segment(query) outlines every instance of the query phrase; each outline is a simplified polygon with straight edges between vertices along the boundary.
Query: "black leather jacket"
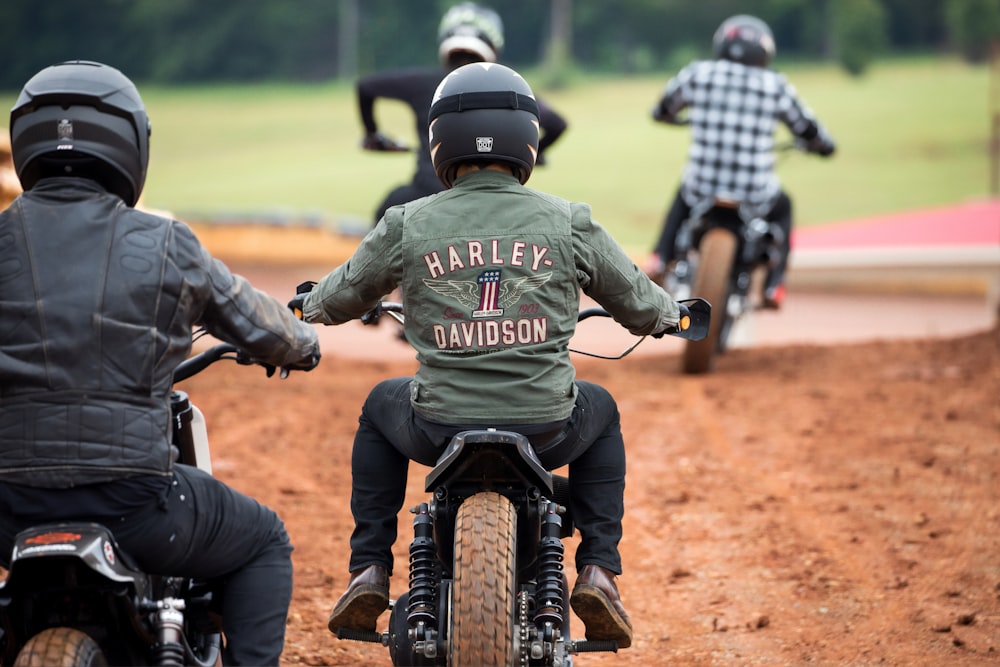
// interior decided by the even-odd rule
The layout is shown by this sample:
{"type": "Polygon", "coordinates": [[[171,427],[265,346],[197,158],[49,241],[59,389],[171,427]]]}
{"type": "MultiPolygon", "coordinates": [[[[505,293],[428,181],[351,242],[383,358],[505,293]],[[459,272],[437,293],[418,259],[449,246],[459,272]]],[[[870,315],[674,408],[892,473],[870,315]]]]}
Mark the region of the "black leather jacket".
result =
{"type": "Polygon", "coordinates": [[[92,181],[79,178],[44,179],[0,214],[0,481],[54,489],[143,475],[168,475],[171,468],[169,399],[174,369],[191,351],[193,326],[204,325],[215,337],[242,347],[257,358],[276,365],[293,365],[319,352],[315,330],[296,319],[281,302],[257,290],[207,253],[187,225],[131,208],[92,181]]]}

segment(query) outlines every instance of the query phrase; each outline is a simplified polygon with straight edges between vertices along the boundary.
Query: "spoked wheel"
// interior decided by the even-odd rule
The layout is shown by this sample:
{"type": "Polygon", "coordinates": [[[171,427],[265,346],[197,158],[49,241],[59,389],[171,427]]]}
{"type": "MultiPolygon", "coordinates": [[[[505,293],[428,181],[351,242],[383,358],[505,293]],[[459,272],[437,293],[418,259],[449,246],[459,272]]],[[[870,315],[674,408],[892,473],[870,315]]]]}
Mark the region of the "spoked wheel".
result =
{"type": "Polygon", "coordinates": [[[47,629],[32,637],[19,652],[12,667],[107,667],[107,661],[98,644],[87,634],[73,628],[57,627],[47,629]]]}
{"type": "Polygon", "coordinates": [[[728,303],[730,287],[730,273],[737,249],[737,240],[734,234],[722,228],[714,228],[705,233],[699,245],[699,261],[691,293],[707,300],[713,308],[708,335],[700,341],[686,341],[683,357],[683,372],[689,374],[706,373],[714,367],[715,359],[721,348],[720,341],[723,330],[729,327],[728,303]]]}
{"type": "Polygon", "coordinates": [[[454,554],[454,577],[448,667],[512,667],[516,664],[514,650],[515,614],[516,516],[512,502],[498,493],[484,492],[467,499],[459,508],[456,519],[454,554]]]}

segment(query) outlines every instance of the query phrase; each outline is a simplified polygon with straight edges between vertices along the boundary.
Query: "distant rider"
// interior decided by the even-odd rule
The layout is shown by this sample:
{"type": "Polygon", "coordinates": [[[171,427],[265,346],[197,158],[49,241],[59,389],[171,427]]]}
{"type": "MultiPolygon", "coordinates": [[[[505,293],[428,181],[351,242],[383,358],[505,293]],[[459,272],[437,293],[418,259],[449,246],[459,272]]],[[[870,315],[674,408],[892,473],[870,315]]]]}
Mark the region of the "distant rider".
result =
{"type": "Polygon", "coordinates": [[[372,390],[362,410],[352,452],[352,510],[356,526],[351,538],[350,583],[332,610],[328,627],[374,630],[379,615],[387,608],[398,514],[404,501],[409,460],[432,467],[453,435],[469,428],[498,427],[526,434],[547,469],[568,465],[574,523],[581,533],[571,605],[585,625],[588,639],[617,641],[622,649],[632,643],[632,627],[614,580],[623,571],[618,546],[622,533],[625,452],[616,400],[601,386],[577,380],[567,347],[576,327],[581,291],[592,297],[634,334],[659,334],[679,321],[679,305],[644,274],[591,215],[590,207],[523,187],[535,167],[538,142],[537,110],[530,87],[516,72],[499,64],[475,63],[457,69],[441,82],[430,110],[430,147],[433,166],[446,191],[389,209],[350,260],[323,278],[310,293],[296,298],[307,321],[334,325],[361,317],[398,286],[407,311],[405,331],[421,362],[415,376],[385,380],[372,390]]]}
{"type": "Polygon", "coordinates": [[[682,69],[669,83],[653,110],[654,120],[677,124],[681,110],[688,109],[691,129],[691,141],[682,183],[665,218],[663,229],[645,270],[652,276],[660,276],[675,262],[675,241],[680,227],[698,202],[720,196],[740,201],[748,212],[779,225],[785,234],[780,261],[769,273],[764,284],[763,304],[777,309],[783,301],[793,215],[791,199],[783,190],[774,169],[774,133],[779,120],[810,150],[826,158],[834,153],[833,141],[782,74],[768,68],[776,50],[771,30],[760,18],[739,14],[724,20],[713,37],[714,60],[695,61],[682,69]]]}
{"type": "Polygon", "coordinates": [[[192,350],[192,328],[201,324],[217,338],[235,344],[260,361],[287,368],[311,370],[320,359],[316,333],[281,304],[211,257],[186,224],[134,209],[148,172],[150,126],[143,102],[133,83],[114,67],[75,60],[43,69],[26,83],[11,111],[10,128],[14,165],[25,191],[0,216],[0,565],[7,568],[16,532],[41,522],[90,521],[105,524],[141,568],[150,573],[207,579],[220,591],[225,665],[279,665],[292,589],[292,547],[281,520],[273,511],[196,468],[173,463],[170,399],[174,370],[192,350]]]}
{"type": "MultiPolygon", "coordinates": [[[[416,170],[410,182],[391,190],[376,210],[374,222],[378,221],[389,207],[441,191],[443,187],[433,168],[427,143],[427,129],[428,112],[435,89],[447,73],[462,65],[474,62],[497,62],[504,44],[503,24],[498,14],[490,9],[471,2],[464,2],[450,8],[442,17],[439,27],[439,56],[442,67],[421,67],[374,74],[360,79],[357,84],[357,98],[365,135],[362,145],[368,151],[399,151],[408,149],[379,131],[375,116],[375,102],[380,98],[398,100],[410,106],[414,115],[416,135],[421,143],[416,151],[416,170]]],[[[540,155],[558,139],[567,128],[567,122],[557,113],[539,101],[539,118],[541,133],[539,144],[540,155]]]]}

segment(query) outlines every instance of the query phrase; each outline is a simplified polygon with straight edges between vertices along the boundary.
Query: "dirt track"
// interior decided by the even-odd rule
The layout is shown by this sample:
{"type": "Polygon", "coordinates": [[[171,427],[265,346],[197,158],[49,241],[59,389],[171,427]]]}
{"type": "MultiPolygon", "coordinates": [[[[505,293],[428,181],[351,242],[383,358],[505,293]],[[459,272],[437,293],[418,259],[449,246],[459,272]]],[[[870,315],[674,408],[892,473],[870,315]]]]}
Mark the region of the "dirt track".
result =
{"type": "MultiPolygon", "coordinates": [[[[633,647],[619,653],[578,655],[576,665],[798,666],[803,665],[1000,665],[1000,328],[984,333],[949,338],[828,345],[793,344],[732,351],[709,377],[681,377],[675,351],[651,352],[614,362],[577,358],[580,377],[605,384],[619,399],[629,457],[623,554],[626,571],[619,583],[637,632],[633,647]]],[[[316,371],[280,382],[246,367],[218,367],[184,386],[208,417],[217,476],[271,505],[283,516],[295,544],[296,586],[285,655],[288,665],[389,665],[388,652],[382,647],[337,641],[325,628],[328,610],[347,582],[347,541],[352,525],[348,507],[350,448],[358,411],[369,388],[382,378],[412,372],[414,362],[388,353],[382,362],[338,357],[324,343],[324,361],[316,371]]],[[[411,521],[403,508],[392,595],[403,592],[411,521]]],[[[422,500],[425,468],[413,466],[406,508],[422,500]]],[[[569,540],[566,559],[571,581],[574,543],[569,540]]],[[[372,334],[372,345],[397,344],[372,334]]]]}

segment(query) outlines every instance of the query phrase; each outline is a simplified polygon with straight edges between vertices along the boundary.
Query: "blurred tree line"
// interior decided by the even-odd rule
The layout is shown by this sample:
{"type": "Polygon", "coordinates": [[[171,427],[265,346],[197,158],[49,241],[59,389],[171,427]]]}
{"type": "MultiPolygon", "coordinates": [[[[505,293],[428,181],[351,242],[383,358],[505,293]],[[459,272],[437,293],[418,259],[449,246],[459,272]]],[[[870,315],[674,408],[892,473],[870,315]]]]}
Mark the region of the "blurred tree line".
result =
{"type": "MultiPolygon", "coordinates": [[[[160,83],[237,81],[350,79],[362,73],[401,66],[436,62],[437,23],[444,10],[458,0],[231,0],[211,3],[200,0],[4,0],[0,5],[0,89],[16,90],[37,70],[60,60],[82,58],[114,64],[137,81],[160,83]]],[[[544,65],[557,77],[572,68],[611,73],[633,73],[676,69],[692,58],[710,55],[711,37],[721,20],[734,13],[752,13],[768,21],[775,33],[780,60],[835,60],[856,75],[883,53],[957,52],[970,61],[984,61],[1000,35],[1000,0],[640,0],[482,0],[501,14],[507,35],[503,61],[516,67],[544,65]]]]}

